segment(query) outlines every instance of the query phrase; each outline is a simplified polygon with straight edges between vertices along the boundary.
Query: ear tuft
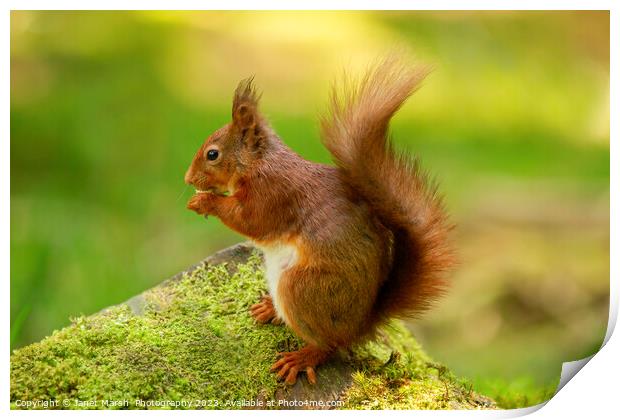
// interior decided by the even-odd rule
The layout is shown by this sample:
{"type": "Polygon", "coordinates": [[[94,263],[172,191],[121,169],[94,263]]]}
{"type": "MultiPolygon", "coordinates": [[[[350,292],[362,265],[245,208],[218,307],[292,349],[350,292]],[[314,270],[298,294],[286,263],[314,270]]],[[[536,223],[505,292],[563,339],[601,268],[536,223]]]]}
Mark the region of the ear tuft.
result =
{"type": "Polygon", "coordinates": [[[233,122],[239,129],[243,130],[254,129],[259,122],[258,107],[258,103],[261,96],[257,94],[253,84],[254,77],[250,77],[250,78],[242,80],[236,88],[233,100],[232,116],[233,122]]]}

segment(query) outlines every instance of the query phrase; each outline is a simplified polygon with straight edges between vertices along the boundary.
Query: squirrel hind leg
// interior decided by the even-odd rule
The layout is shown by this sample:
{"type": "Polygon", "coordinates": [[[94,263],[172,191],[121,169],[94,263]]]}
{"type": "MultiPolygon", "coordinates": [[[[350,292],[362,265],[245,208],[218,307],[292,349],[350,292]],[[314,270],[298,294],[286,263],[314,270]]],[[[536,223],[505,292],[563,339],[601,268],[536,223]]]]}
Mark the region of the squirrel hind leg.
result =
{"type": "Polygon", "coordinates": [[[310,384],[316,384],[317,380],[316,375],[315,368],[327,360],[333,351],[319,348],[311,345],[307,345],[301,349],[293,352],[287,352],[279,353],[280,358],[272,365],[270,371],[274,372],[277,371],[277,376],[280,380],[284,379],[285,383],[292,386],[296,383],[299,372],[305,371],[310,384]]]}
{"type": "Polygon", "coordinates": [[[268,294],[262,297],[260,302],[251,306],[250,311],[251,316],[255,319],[258,323],[265,324],[270,322],[275,325],[280,325],[284,322],[278,315],[273,304],[272,298],[268,294]]]}

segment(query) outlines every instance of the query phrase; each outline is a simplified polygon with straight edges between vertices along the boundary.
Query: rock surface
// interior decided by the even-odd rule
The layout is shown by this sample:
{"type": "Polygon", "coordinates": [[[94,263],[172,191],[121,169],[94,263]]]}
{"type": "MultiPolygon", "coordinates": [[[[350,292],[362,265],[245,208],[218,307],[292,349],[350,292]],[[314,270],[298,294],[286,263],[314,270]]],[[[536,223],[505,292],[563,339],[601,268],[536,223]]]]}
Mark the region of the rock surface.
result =
{"type": "Polygon", "coordinates": [[[249,317],[248,308],[266,291],[260,253],[249,245],[240,244],[219,252],[186,271],[123,303],[90,316],[73,319],[72,324],[39,342],[14,351],[11,357],[11,408],[20,408],[105,408],[265,408],[444,409],[473,409],[496,408],[493,401],[477,394],[465,382],[454,377],[447,368],[432,361],[400,322],[395,322],[382,331],[378,340],[342,353],[317,370],[318,385],[310,385],[303,375],[293,387],[283,386],[268,370],[278,352],[296,350],[302,343],[284,326],[258,325],[249,317]]]}

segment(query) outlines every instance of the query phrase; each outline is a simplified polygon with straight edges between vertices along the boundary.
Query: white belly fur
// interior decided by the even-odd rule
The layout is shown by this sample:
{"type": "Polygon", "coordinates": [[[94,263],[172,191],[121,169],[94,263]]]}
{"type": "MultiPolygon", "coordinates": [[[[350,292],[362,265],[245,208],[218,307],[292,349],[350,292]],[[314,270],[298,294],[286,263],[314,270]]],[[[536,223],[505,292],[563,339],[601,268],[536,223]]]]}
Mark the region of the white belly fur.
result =
{"type": "Polygon", "coordinates": [[[297,250],[295,246],[289,244],[273,243],[275,244],[263,245],[256,244],[257,247],[263,251],[265,260],[267,285],[277,314],[287,323],[287,320],[282,309],[282,306],[278,296],[278,286],[283,272],[293,266],[297,260],[297,250]]]}

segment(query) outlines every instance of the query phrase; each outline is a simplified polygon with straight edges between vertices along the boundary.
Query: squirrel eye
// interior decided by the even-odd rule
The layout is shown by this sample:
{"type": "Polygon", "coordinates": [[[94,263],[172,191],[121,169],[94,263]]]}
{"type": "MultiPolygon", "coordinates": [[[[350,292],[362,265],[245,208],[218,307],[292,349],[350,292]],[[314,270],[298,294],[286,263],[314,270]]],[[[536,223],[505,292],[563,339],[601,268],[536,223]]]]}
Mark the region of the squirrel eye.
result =
{"type": "Polygon", "coordinates": [[[219,155],[219,154],[218,150],[214,149],[212,149],[207,152],[207,158],[209,161],[213,161],[217,159],[219,155]]]}

